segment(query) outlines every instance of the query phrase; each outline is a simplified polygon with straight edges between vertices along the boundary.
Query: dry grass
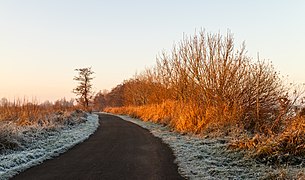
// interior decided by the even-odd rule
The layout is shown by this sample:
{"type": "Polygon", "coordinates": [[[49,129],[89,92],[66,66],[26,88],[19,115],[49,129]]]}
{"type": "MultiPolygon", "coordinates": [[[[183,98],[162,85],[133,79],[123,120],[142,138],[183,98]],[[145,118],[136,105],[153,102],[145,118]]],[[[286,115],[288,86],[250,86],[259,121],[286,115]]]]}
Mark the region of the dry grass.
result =
{"type": "Polygon", "coordinates": [[[290,172],[285,169],[279,169],[279,171],[275,171],[274,173],[270,173],[266,175],[266,176],[261,179],[264,180],[288,180],[286,179],[293,180],[303,180],[305,179],[305,175],[304,172],[300,171],[296,172],[290,172]]]}
{"type": "Polygon", "coordinates": [[[240,139],[235,141],[231,143],[230,147],[236,149],[244,149],[252,151],[251,155],[258,160],[264,163],[271,164],[300,164],[304,161],[302,160],[305,155],[305,117],[299,116],[293,118],[289,124],[285,128],[283,132],[277,134],[261,135],[257,134],[251,138],[240,139]]]}
{"type": "Polygon", "coordinates": [[[145,121],[150,121],[163,124],[170,124],[174,116],[174,112],[176,112],[176,103],[171,101],[168,101],[161,104],[157,104],[142,106],[136,106],[116,107],[109,107],[104,110],[106,112],[117,114],[126,114],[130,116],[135,118],[139,118],[145,121]]]}
{"type": "Polygon", "coordinates": [[[233,128],[229,128],[229,126],[236,127],[236,122],[230,117],[233,113],[225,112],[227,119],[225,117],[217,122],[212,118],[216,116],[215,114],[218,113],[215,108],[211,108],[206,112],[204,112],[194,104],[183,104],[183,105],[176,101],[169,101],[169,100],[159,104],[154,104],[139,106],[110,107],[104,109],[105,112],[116,114],[126,114],[132,117],[141,119],[145,121],[149,121],[166,125],[168,125],[175,130],[182,133],[190,133],[199,134],[208,132],[211,137],[214,132],[217,136],[222,135],[228,135],[229,131],[233,131],[233,128]]]}
{"type": "MultiPolygon", "coordinates": [[[[263,163],[270,165],[299,165],[304,162],[303,157],[305,157],[305,116],[296,116],[288,122],[282,132],[278,133],[270,132],[270,134],[257,133],[254,135],[237,126],[235,121],[227,122],[221,122],[209,121],[205,119],[196,107],[188,106],[182,106],[176,102],[168,101],[160,104],[141,106],[118,107],[114,108],[106,108],[105,111],[116,114],[126,114],[140,119],[170,126],[173,129],[181,133],[191,133],[207,135],[210,137],[217,136],[229,136],[234,139],[229,146],[230,149],[239,150],[246,150],[249,152],[250,156],[263,163]]],[[[277,177],[289,177],[284,174],[271,175],[266,179],[277,177]]],[[[212,114],[210,118],[214,115],[212,110],[211,114],[212,114]]]]}
{"type": "Polygon", "coordinates": [[[20,101],[22,100],[16,100],[13,102],[8,102],[0,106],[0,121],[10,121],[16,123],[16,124],[21,126],[32,125],[40,124],[41,125],[46,125],[50,122],[50,118],[55,115],[55,116],[61,113],[68,113],[75,109],[74,107],[70,107],[64,106],[58,104],[52,105],[38,105],[40,104],[34,102],[30,102],[26,100],[20,101]]]}
{"type": "Polygon", "coordinates": [[[62,104],[57,102],[54,105],[50,104],[40,104],[30,102],[26,100],[17,100],[13,102],[6,102],[1,104],[0,109],[0,152],[6,149],[13,149],[18,148],[23,141],[23,131],[31,129],[33,131],[55,130],[62,127],[66,125],[71,125],[80,123],[83,120],[80,117],[84,115],[82,111],[75,111],[75,107],[71,106],[64,105],[65,101],[64,100],[62,104]]]}

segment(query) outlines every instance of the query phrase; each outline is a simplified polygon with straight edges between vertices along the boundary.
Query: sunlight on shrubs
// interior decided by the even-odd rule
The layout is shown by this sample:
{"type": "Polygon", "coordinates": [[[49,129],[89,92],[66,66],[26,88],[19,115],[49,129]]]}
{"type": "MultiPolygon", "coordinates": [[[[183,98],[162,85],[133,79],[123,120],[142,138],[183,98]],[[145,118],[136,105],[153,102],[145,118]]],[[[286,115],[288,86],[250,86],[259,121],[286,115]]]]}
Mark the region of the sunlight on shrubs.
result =
{"type": "Polygon", "coordinates": [[[175,45],[170,52],[162,52],[158,58],[155,66],[146,70],[118,86],[105,97],[114,105],[109,104],[105,111],[117,114],[126,114],[143,120],[169,125],[173,130],[183,133],[199,134],[210,137],[219,136],[230,136],[232,140],[229,149],[249,150],[251,156],[264,163],[275,164],[300,163],[299,158],[305,156],[305,128],[304,115],[305,109],[304,86],[298,86],[291,84],[286,84],[274,67],[271,62],[259,59],[255,60],[247,56],[244,43],[238,50],[234,45],[233,35],[229,32],[224,36],[220,34],[210,34],[202,31],[192,36],[184,36],[183,40],[175,45]],[[118,102],[114,97],[120,97],[119,103],[113,103],[118,102]]]}

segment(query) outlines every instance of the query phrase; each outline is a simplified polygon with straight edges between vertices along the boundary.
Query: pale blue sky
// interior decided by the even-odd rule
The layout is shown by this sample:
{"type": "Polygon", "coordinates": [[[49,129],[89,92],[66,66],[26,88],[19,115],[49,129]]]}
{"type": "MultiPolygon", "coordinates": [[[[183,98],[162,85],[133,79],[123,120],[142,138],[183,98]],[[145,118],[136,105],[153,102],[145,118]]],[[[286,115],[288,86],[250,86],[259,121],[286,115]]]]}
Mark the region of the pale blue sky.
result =
{"type": "Polygon", "coordinates": [[[140,71],[155,64],[155,56],[163,50],[170,50],[174,42],[182,40],[183,33],[192,34],[198,29],[205,28],[207,32],[225,33],[229,28],[234,35],[237,46],[245,40],[249,55],[255,58],[258,51],[261,59],[268,59],[272,61],[276,68],[283,75],[289,75],[291,81],[305,83],[305,1],[301,0],[288,1],[280,0],[209,0],[150,0],[108,1],[53,0],[0,0],[0,97],[6,97],[10,98],[27,96],[29,98],[36,97],[39,101],[59,99],[63,97],[70,98],[75,96],[71,92],[76,85],[73,79],[75,68],[91,66],[95,73],[94,90],[110,89],[140,71]]]}

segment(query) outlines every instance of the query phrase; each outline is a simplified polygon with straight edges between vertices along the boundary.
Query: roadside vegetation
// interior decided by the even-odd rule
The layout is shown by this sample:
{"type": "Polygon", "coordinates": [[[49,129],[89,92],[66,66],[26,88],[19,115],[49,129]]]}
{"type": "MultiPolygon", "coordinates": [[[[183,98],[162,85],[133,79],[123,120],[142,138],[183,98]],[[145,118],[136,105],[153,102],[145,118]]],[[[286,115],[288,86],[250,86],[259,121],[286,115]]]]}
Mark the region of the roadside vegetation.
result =
{"type": "Polygon", "coordinates": [[[0,153],[9,150],[16,150],[28,145],[25,143],[32,143],[24,139],[30,139],[25,137],[29,135],[34,137],[45,136],[48,132],[61,130],[62,128],[71,127],[85,122],[86,116],[87,118],[86,112],[91,111],[90,107],[92,107],[92,94],[91,90],[92,86],[91,80],[94,79],[90,76],[94,73],[90,68],[82,68],[74,70],[78,72],[78,76],[75,76],[73,80],[77,81],[78,83],[77,87],[73,91],[78,97],[76,100],[78,104],[74,104],[74,99],[67,101],[65,98],[54,102],[54,103],[47,101],[43,103],[38,103],[34,100],[30,101],[26,99],[15,99],[14,101],[10,101],[3,97],[0,102],[0,153]]]}
{"type": "Polygon", "coordinates": [[[251,156],[264,163],[273,165],[278,164],[302,164],[305,153],[305,131],[304,86],[289,85],[274,68],[270,61],[252,58],[247,55],[244,42],[240,47],[236,47],[232,33],[229,32],[225,35],[208,33],[201,31],[191,36],[184,36],[181,42],[175,44],[170,52],[162,52],[157,58],[155,66],[151,67],[120,84],[109,92],[99,93],[95,100],[101,109],[114,114],[127,114],[133,117],[166,125],[178,132],[202,135],[206,137],[216,137],[225,136],[231,138],[229,149],[240,150],[248,150],[251,156]]]}
{"type": "MultiPolygon", "coordinates": [[[[132,117],[164,125],[179,133],[198,135],[203,138],[214,138],[225,137],[230,140],[227,148],[234,151],[244,151],[252,158],[262,163],[273,166],[295,165],[304,167],[305,147],[305,108],[304,85],[288,84],[274,67],[272,62],[255,58],[249,57],[244,43],[239,46],[235,44],[232,33],[228,32],[224,35],[218,33],[214,34],[201,31],[191,36],[185,35],[181,41],[175,44],[169,52],[164,51],[157,57],[156,64],[131,78],[118,85],[110,91],[99,92],[93,95],[91,82],[93,71],[89,68],[76,69],[78,76],[73,77],[79,84],[73,91],[77,96],[77,103],[76,107],[73,101],[60,100],[53,103],[47,102],[40,104],[23,100],[16,100],[12,102],[2,99],[0,105],[0,153],[9,150],[21,149],[26,143],[24,138],[27,134],[38,135],[50,131],[56,131],[63,127],[76,125],[84,122],[85,111],[104,111],[116,114],[126,114],[132,117]]],[[[282,172],[283,179],[289,176],[282,172]]],[[[277,175],[270,174],[270,179],[277,175]]]]}
{"type": "Polygon", "coordinates": [[[24,143],[24,137],[28,134],[36,134],[38,135],[44,132],[51,131],[55,131],[66,126],[78,124],[84,121],[80,118],[84,116],[84,112],[76,109],[77,108],[73,105],[73,101],[66,101],[65,99],[59,100],[54,103],[47,102],[40,104],[34,102],[30,102],[26,100],[15,100],[14,102],[10,102],[3,97],[0,107],[0,152],[11,149],[11,150],[21,148],[24,143]]]}
{"type": "Polygon", "coordinates": [[[48,159],[53,158],[66,151],[77,144],[82,142],[90,136],[96,130],[99,125],[97,115],[93,114],[89,114],[84,111],[80,110],[78,106],[73,106],[73,100],[67,102],[65,99],[59,100],[54,103],[47,102],[40,104],[33,102],[17,100],[13,102],[7,101],[4,97],[0,104],[0,179],[8,179],[21,172],[31,167],[39,164],[48,159]]]}

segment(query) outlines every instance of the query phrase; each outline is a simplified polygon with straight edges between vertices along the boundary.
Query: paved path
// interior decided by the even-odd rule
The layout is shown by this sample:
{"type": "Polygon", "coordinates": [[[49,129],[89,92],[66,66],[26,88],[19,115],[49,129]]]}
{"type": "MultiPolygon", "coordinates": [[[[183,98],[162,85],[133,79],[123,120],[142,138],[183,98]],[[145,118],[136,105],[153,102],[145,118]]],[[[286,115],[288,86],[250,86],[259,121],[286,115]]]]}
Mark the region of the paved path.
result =
{"type": "Polygon", "coordinates": [[[118,117],[104,114],[99,114],[100,126],[94,134],[86,141],[74,147],[67,152],[54,159],[45,162],[38,166],[29,169],[13,178],[14,179],[31,180],[38,179],[36,180],[53,179],[57,180],[64,179],[103,179],[101,180],[113,179],[117,180],[122,179],[142,180],[151,179],[160,179],[175,180],[184,179],[177,173],[177,165],[173,163],[174,157],[170,148],[163,144],[161,140],[151,135],[148,130],[142,128],[132,123],[124,121],[118,117]]]}

